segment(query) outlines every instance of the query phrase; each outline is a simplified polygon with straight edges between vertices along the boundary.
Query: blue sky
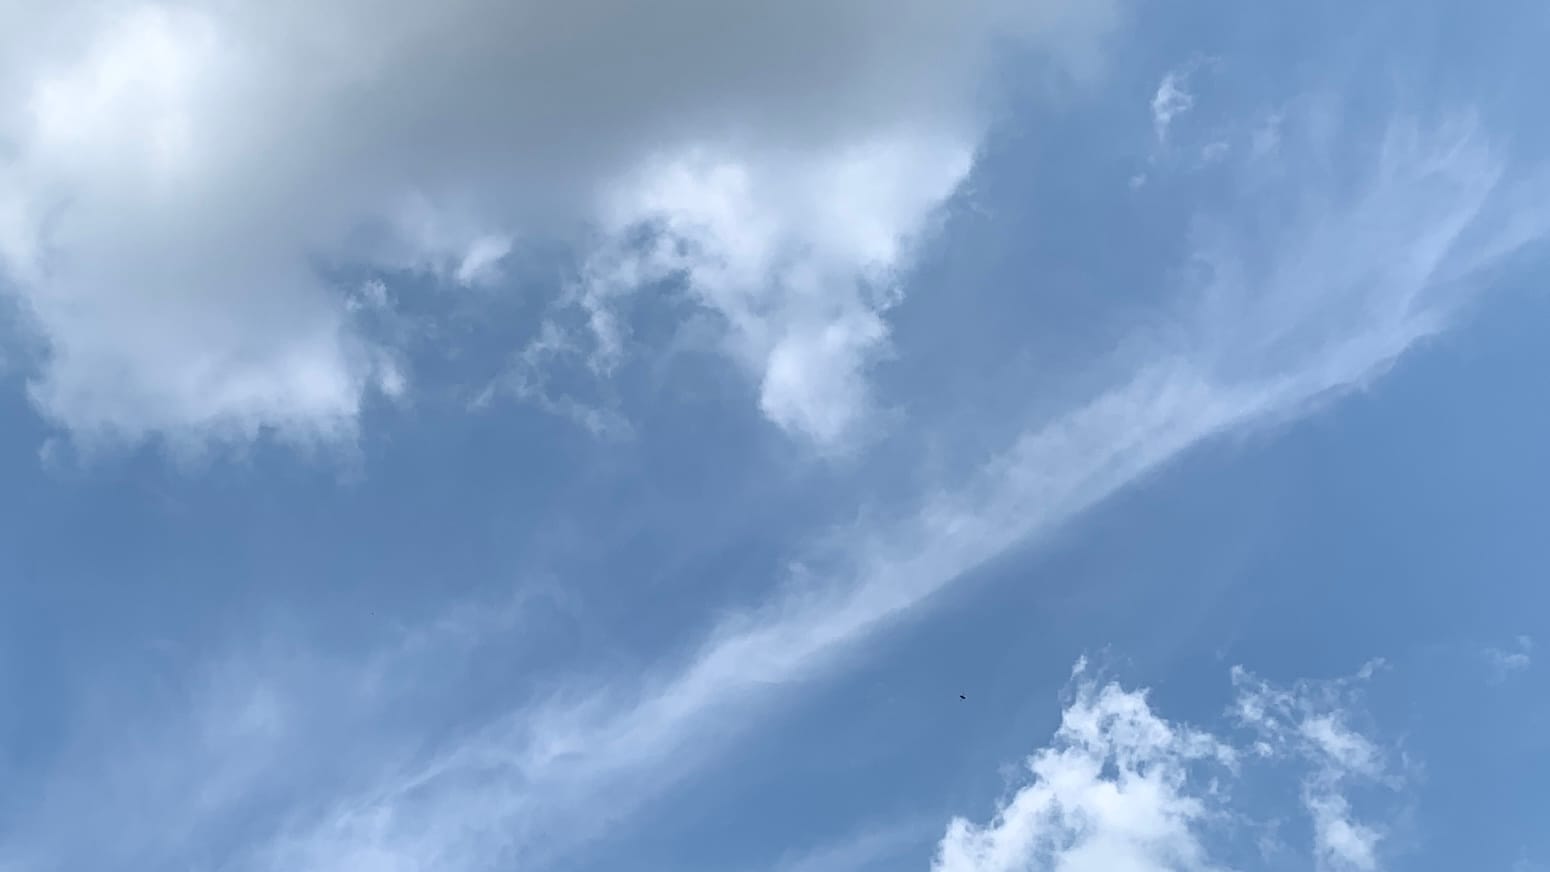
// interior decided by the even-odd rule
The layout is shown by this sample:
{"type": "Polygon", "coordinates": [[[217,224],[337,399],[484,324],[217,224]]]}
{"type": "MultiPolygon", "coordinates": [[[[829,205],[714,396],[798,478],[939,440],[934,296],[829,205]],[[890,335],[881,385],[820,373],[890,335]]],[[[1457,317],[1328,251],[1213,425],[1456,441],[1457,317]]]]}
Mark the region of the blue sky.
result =
{"type": "Polygon", "coordinates": [[[344,1],[326,5],[73,0],[0,12],[0,870],[442,871],[447,869],[1114,871],[1550,869],[1550,681],[1546,675],[1550,409],[1545,409],[1550,132],[1538,110],[1546,11],[1517,0],[1474,11],[1443,3],[846,2],[779,5],[344,1]]]}

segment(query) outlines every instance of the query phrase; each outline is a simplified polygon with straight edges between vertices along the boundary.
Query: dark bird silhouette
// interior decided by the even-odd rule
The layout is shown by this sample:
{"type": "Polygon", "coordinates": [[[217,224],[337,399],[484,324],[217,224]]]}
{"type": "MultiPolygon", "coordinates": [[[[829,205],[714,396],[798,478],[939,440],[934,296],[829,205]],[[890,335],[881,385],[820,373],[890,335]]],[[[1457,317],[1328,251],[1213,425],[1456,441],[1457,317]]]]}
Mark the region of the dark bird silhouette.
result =
{"type": "Polygon", "coordinates": [[[959,695],[960,700],[966,700],[966,695],[962,694],[959,695]]]}

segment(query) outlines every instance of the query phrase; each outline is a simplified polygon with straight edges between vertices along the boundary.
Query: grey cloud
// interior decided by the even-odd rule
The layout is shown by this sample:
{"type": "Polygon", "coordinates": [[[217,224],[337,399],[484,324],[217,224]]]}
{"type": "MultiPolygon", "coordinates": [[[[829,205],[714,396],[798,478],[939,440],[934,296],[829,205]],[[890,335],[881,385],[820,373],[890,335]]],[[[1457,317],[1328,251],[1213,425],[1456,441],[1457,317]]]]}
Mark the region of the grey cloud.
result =
{"type": "MultiPolygon", "coordinates": [[[[759,166],[777,189],[784,173],[863,142],[949,139],[972,153],[985,126],[973,94],[999,41],[1039,44],[1079,62],[1113,14],[1109,4],[888,2],[731,4],[694,0],[647,4],[594,0],[561,4],[483,0],[241,4],[110,2],[6,5],[0,17],[0,269],[50,348],[33,383],[33,399],[45,414],[86,439],[247,440],[266,428],[303,440],[335,440],[353,433],[365,395],[394,380],[375,339],[345,317],[340,296],[314,268],[321,260],[427,271],[464,282],[489,281],[513,234],[576,239],[649,163],[706,148],[732,166],[759,166]]],[[[909,237],[922,215],[890,212],[886,191],[871,214],[886,235],[909,237]]],[[[850,299],[866,263],[843,263],[825,293],[850,299]]],[[[796,231],[776,243],[798,251],[821,241],[801,233],[801,213],[782,217],[796,231]]],[[[908,167],[888,184],[908,187],[928,166],[908,167]]],[[[680,204],[670,202],[641,220],[670,219],[680,204]]],[[[765,374],[761,351],[744,349],[756,376],[765,374]]]]}

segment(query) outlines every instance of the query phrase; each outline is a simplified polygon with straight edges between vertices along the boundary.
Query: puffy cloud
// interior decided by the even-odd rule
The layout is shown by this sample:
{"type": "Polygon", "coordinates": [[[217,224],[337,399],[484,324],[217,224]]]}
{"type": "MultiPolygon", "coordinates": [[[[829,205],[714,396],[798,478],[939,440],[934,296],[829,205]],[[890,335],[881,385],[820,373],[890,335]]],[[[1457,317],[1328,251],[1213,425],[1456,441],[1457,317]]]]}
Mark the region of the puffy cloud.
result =
{"type": "MultiPolygon", "coordinates": [[[[252,223],[263,208],[242,179],[214,164],[205,139],[225,132],[203,128],[213,98],[206,77],[228,47],[210,22],[190,12],[149,7],[119,10],[88,26],[77,51],[52,64],[40,60],[0,129],[10,148],[0,162],[0,211],[9,216],[0,253],[27,313],[49,343],[48,368],[31,389],[39,408],[89,439],[115,433],[137,438],[156,428],[178,437],[194,431],[222,438],[250,438],[261,427],[274,427],[308,439],[331,439],[350,429],[363,392],[389,373],[379,354],[355,336],[340,300],[327,297],[301,256],[275,248],[275,238],[252,223]]],[[[8,44],[37,36],[25,30],[10,32],[8,44]]]]}
{"type": "Polygon", "coordinates": [[[698,153],[655,164],[619,186],[606,226],[612,239],[627,240],[643,232],[655,234],[649,243],[606,252],[583,289],[600,356],[611,363],[622,344],[609,303],[635,286],[680,278],[695,298],[726,321],[728,350],[761,377],[760,406],[772,421],[828,447],[840,444],[867,410],[866,366],[882,352],[888,331],[882,313],[895,294],[898,269],[907,265],[907,252],[933,212],[965,180],[972,163],[972,138],[909,131],[848,144],[820,158],[784,156],[751,163],[735,157],[698,153]]]}
{"type": "Polygon", "coordinates": [[[1027,760],[1032,782],[1019,790],[999,810],[993,822],[983,828],[960,818],[951,822],[932,868],[938,872],[1017,872],[1033,869],[1058,869],[1067,872],[1147,872],[1151,870],[1195,870],[1208,868],[1205,848],[1195,831],[1209,812],[1208,802],[1188,789],[1192,769],[1204,762],[1230,763],[1232,752],[1208,735],[1176,727],[1155,716],[1142,693],[1084,683],[1075,700],[1065,711],[1053,744],[1027,760]]]}
{"type": "Polygon", "coordinates": [[[701,0],[644,5],[605,0],[557,4],[484,0],[235,4],[73,0],[46,8],[8,4],[0,21],[0,271],[49,348],[31,388],[39,409],[83,438],[244,440],[267,428],[300,439],[332,439],[353,431],[367,395],[404,377],[385,362],[384,340],[350,319],[329,275],[341,267],[416,270],[464,284],[493,282],[518,235],[579,240],[578,228],[604,225],[603,249],[626,245],[611,234],[650,224],[682,245],[671,265],[728,324],[728,347],[763,382],[763,407],[779,424],[827,442],[852,425],[866,369],[887,332],[868,286],[905,264],[909,241],[961,178],[986,126],[974,94],[999,43],[1037,44],[1080,64],[1113,14],[1109,4],[988,0],[951,6],[920,0],[737,7],[701,0]]]}
{"type": "Polygon", "coordinates": [[[1231,867],[1221,853],[1235,840],[1230,829],[1252,823],[1233,811],[1232,787],[1256,758],[1289,759],[1307,774],[1304,784],[1305,809],[1315,831],[1312,852],[1320,869],[1375,870],[1380,829],[1355,820],[1343,789],[1352,779],[1378,780],[1389,771],[1383,751],[1368,737],[1347,727],[1351,707],[1359,704],[1352,682],[1302,683],[1291,689],[1275,688],[1236,669],[1233,674],[1240,693],[1233,710],[1254,738],[1246,747],[1163,719],[1154,712],[1145,693],[1098,682],[1078,663],[1075,694],[1050,745],[1027,759],[1028,781],[1000,805],[994,819],[983,826],[955,818],[942,838],[932,869],[936,872],[1197,872],[1231,867]]]}

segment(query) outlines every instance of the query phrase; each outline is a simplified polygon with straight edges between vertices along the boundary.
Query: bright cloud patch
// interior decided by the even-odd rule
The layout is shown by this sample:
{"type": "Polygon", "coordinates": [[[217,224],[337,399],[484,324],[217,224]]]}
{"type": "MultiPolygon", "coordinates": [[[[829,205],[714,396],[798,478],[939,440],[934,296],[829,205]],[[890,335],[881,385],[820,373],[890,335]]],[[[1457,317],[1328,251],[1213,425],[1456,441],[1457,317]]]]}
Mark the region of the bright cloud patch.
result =
{"type": "Polygon", "coordinates": [[[174,5],[117,0],[0,12],[0,276],[48,347],[31,386],[38,409],[82,438],[246,441],[264,429],[307,440],[349,435],[370,392],[406,382],[383,338],[351,319],[330,269],[424,272],[462,286],[495,282],[517,236],[592,238],[607,252],[626,244],[615,235],[655,227],[673,250],[640,252],[639,279],[681,273],[700,302],[725,320],[728,350],[761,382],[761,407],[775,423],[827,445],[848,433],[865,407],[865,369],[884,343],[883,299],[926,217],[956,189],[986,128],[974,98],[995,45],[1039,43],[1076,60],[1111,17],[1106,4],[877,2],[783,5],[733,11],[719,2],[687,2],[664,9],[603,0],[564,4],[369,2],[174,5]]]}
{"type": "Polygon", "coordinates": [[[1194,99],[1187,89],[1188,71],[1175,71],[1167,74],[1160,83],[1151,101],[1154,130],[1158,143],[1166,142],[1169,128],[1175,118],[1190,110],[1194,103],[1194,99]]]}
{"type": "Polygon", "coordinates": [[[49,346],[48,364],[31,390],[40,409],[88,438],[116,434],[136,438],[156,429],[178,437],[196,433],[223,438],[251,438],[260,427],[276,427],[299,437],[332,439],[351,427],[365,389],[391,375],[380,356],[354,335],[340,299],[330,298],[304,263],[256,222],[269,218],[260,192],[217,161],[257,159],[257,155],[211,154],[224,131],[208,129],[222,96],[211,87],[223,72],[224,37],[204,15],[151,7],[118,10],[88,29],[77,50],[31,69],[28,82],[5,81],[4,92],[19,97],[0,123],[0,138],[12,144],[0,161],[0,263],[49,346]]]}
{"type": "Polygon", "coordinates": [[[646,233],[650,242],[600,254],[583,291],[600,357],[611,364],[622,349],[617,318],[610,311],[611,302],[640,284],[681,278],[694,298],[721,317],[726,324],[728,351],[761,377],[760,406],[771,420],[827,446],[840,442],[866,411],[865,367],[882,350],[887,334],[882,311],[897,293],[897,273],[934,210],[959,186],[971,168],[973,141],[965,137],[930,138],[903,132],[851,145],[816,160],[789,157],[753,163],[698,153],[654,164],[620,184],[605,225],[613,238],[624,241],[646,233]]]}
{"type": "MultiPolygon", "coordinates": [[[[1348,724],[1358,700],[1354,682],[1303,683],[1291,689],[1275,688],[1235,669],[1238,696],[1233,713],[1246,735],[1237,741],[1167,721],[1153,710],[1146,693],[1099,682],[1078,663],[1074,696],[1051,743],[1027,759],[1029,780],[1000,805],[994,818],[984,826],[959,818],[949,824],[932,867],[935,872],[1193,872],[1237,867],[1227,855],[1255,825],[1234,802],[1233,787],[1251,767],[1272,762],[1290,763],[1293,773],[1302,773],[1304,814],[1311,824],[1314,843],[1305,849],[1320,870],[1370,870],[1378,868],[1383,822],[1358,819],[1346,788],[1383,783],[1392,777],[1389,757],[1374,741],[1348,724]]],[[[1365,669],[1355,681],[1364,681],[1371,673],[1365,669]]]]}

